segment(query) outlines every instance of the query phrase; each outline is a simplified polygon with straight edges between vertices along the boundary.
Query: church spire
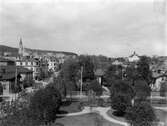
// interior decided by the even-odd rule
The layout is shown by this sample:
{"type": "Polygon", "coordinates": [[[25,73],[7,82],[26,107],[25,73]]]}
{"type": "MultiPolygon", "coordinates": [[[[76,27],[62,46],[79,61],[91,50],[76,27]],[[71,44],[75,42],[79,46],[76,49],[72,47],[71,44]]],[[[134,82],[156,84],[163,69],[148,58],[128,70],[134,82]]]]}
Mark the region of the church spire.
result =
{"type": "Polygon", "coordinates": [[[20,57],[24,56],[23,55],[23,47],[22,38],[20,38],[19,45],[19,52],[18,52],[20,57]]]}

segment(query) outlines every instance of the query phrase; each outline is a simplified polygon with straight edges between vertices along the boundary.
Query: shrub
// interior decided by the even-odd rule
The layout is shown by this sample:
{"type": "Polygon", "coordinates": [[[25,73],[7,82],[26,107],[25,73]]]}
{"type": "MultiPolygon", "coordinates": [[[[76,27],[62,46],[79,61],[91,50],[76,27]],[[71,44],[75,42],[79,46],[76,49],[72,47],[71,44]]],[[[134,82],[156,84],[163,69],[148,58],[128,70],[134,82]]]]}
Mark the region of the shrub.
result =
{"type": "Polygon", "coordinates": [[[128,120],[131,125],[136,126],[152,126],[153,121],[157,120],[156,119],[156,116],[153,109],[151,105],[145,102],[140,102],[142,103],[138,103],[133,106],[128,108],[126,112],[125,118],[128,120]]]}
{"type": "Polygon", "coordinates": [[[137,99],[142,100],[140,101],[145,100],[149,95],[150,97],[151,90],[146,81],[142,80],[137,80],[136,82],[135,80],[134,87],[134,91],[135,89],[137,99]]]}
{"type": "Polygon", "coordinates": [[[131,104],[131,98],[129,96],[120,94],[118,94],[114,96],[111,101],[111,107],[117,111],[114,113],[114,114],[118,116],[123,116],[124,115],[126,110],[131,104]]]}

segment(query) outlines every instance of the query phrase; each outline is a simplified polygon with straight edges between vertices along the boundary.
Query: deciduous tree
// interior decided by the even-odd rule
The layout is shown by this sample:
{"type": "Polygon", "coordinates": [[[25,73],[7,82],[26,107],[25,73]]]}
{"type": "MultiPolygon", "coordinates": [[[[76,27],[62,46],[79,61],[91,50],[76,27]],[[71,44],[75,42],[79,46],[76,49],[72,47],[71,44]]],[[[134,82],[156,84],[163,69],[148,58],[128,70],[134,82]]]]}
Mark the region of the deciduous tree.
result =
{"type": "Polygon", "coordinates": [[[50,123],[55,121],[57,112],[60,106],[61,102],[61,96],[58,90],[57,91],[54,87],[50,86],[48,86],[44,89],[41,89],[37,91],[31,99],[30,104],[30,109],[33,111],[34,115],[35,118],[45,123],[46,124],[50,123]]]}
{"type": "Polygon", "coordinates": [[[137,68],[138,74],[148,83],[146,84],[150,84],[152,80],[151,72],[149,68],[150,58],[145,56],[141,56],[140,59],[137,64],[138,65],[137,68]]]}

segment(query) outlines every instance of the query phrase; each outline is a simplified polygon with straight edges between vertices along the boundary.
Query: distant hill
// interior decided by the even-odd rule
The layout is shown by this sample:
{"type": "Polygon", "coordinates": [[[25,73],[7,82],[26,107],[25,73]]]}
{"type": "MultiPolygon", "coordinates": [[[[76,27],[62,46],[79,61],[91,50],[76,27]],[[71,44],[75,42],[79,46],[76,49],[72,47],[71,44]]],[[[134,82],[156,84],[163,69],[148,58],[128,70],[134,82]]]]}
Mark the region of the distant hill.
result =
{"type": "Polygon", "coordinates": [[[0,45],[0,55],[2,56],[6,54],[4,53],[10,53],[12,57],[13,56],[17,56],[18,54],[18,48],[11,47],[3,45],[0,45]]]}
{"type": "MultiPolygon", "coordinates": [[[[32,54],[45,55],[52,54],[53,55],[57,54],[72,55],[77,55],[77,54],[72,52],[58,51],[44,50],[39,49],[35,49],[25,48],[25,52],[34,55],[32,54]]],[[[6,53],[10,53],[12,57],[13,56],[17,56],[18,54],[18,48],[6,46],[4,45],[0,45],[0,55],[4,55],[6,53]]]]}

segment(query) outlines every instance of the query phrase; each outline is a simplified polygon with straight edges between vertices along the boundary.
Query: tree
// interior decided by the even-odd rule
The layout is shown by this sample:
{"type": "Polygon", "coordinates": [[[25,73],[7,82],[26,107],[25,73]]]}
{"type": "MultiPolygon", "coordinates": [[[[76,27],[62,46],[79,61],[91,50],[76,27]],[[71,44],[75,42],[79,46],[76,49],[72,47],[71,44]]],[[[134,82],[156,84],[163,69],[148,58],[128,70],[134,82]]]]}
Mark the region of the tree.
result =
{"type": "MultiPolygon", "coordinates": [[[[3,87],[1,83],[0,84],[0,95],[3,95],[3,87]]],[[[2,97],[0,97],[0,103],[2,101],[2,97]]]]}
{"type": "Polygon", "coordinates": [[[163,82],[162,84],[161,82],[160,92],[160,96],[164,97],[167,96],[167,82],[163,82]]]}
{"type": "Polygon", "coordinates": [[[139,74],[147,83],[148,84],[150,84],[152,80],[152,77],[151,72],[149,68],[150,58],[145,56],[141,56],[143,57],[140,57],[140,59],[137,64],[137,70],[139,74]]]}
{"type": "Polygon", "coordinates": [[[48,86],[44,89],[41,89],[37,91],[31,99],[30,102],[30,109],[33,111],[34,115],[35,118],[45,123],[46,124],[50,123],[55,121],[57,112],[60,106],[61,102],[61,96],[58,90],[57,91],[54,87],[50,86],[48,86]]]}
{"type": "Polygon", "coordinates": [[[122,66],[118,65],[110,65],[106,72],[105,73],[104,78],[107,84],[107,85],[111,86],[114,82],[115,84],[115,81],[122,79],[122,66]]]}
{"type": "Polygon", "coordinates": [[[112,85],[110,89],[111,93],[111,107],[115,109],[116,110],[116,114],[119,115],[124,115],[126,109],[130,104],[131,106],[131,100],[133,99],[134,95],[134,91],[132,87],[129,83],[129,82],[121,80],[117,81],[112,85]]]}
{"type": "Polygon", "coordinates": [[[134,83],[134,88],[136,95],[135,95],[137,99],[141,101],[146,100],[147,97],[150,96],[151,90],[146,81],[144,80],[136,80],[134,83]]]}
{"type": "Polygon", "coordinates": [[[139,74],[137,70],[137,66],[134,64],[130,65],[126,68],[126,79],[132,83],[133,86],[135,81],[135,80],[139,78],[139,74]]]}
{"type": "Polygon", "coordinates": [[[62,68],[59,76],[63,79],[67,81],[71,81],[75,83],[77,82],[79,77],[78,76],[79,69],[80,69],[77,61],[73,59],[68,59],[67,62],[66,60],[62,66],[62,68]]]}
{"type": "Polygon", "coordinates": [[[48,84],[51,86],[52,86],[57,89],[60,93],[62,98],[66,97],[66,90],[67,92],[66,88],[67,90],[66,85],[64,79],[62,79],[59,75],[57,78],[53,78],[53,83],[48,84]]]}
{"type": "Polygon", "coordinates": [[[91,81],[89,85],[88,83],[88,88],[87,86],[88,90],[93,90],[96,94],[97,96],[101,96],[102,94],[102,90],[103,92],[102,87],[97,81],[98,80],[93,80],[92,83],[91,81]]]}
{"type": "Polygon", "coordinates": [[[4,118],[3,119],[0,123],[0,125],[5,126],[39,126],[41,125],[41,121],[40,121],[36,119],[34,119],[33,114],[31,111],[31,109],[27,108],[23,108],[20,110],[16,108],[15,109],[14,107],[15,111],[13,111],[11,115],[9,115],[4,118]]]}
{"type": "Polygon", "coordinates": [[[113,96],[111,102],[111,104],[112,108],[116,110],[117,111],[113,113],[117,116],[123,116],[124,115],[126,110],[131,104],[131,100],[130,96],[121,94],[117,94],[113,96]]]}
{"type": "Polygon", "coordinates": [[[129,81],[120,80],[116,80],[118,81],[115,81],[115,84],[114,82],[110,89],[111,95],[111,97],[118,94],[121,94],[130,96],[130,98],[133,98],[135,93],[134,92],[133,88],[130,83],[129,81]]]}
{"type": "Polygon", "coordinates": [[[140,102],[142,103],[138,103],[133,106],[132,106],[127,109],[125,117],[131,125],[132,126],[152,126],[153,122],[154,121],[156,120],[156,116],[153,109],[151,105],[145,102],[140,102]]]}
{"type": "Polygon", "coordinates": [[[94,75],[94,67],[95,69],[94,65],[93,60],[92,62],[91,56],[85,55],[80,55],[79,58],[79,66],[82,67],[83,67],[83,80],[84,82],[88,80],[94,80],[95,76],[94,75]]]}

